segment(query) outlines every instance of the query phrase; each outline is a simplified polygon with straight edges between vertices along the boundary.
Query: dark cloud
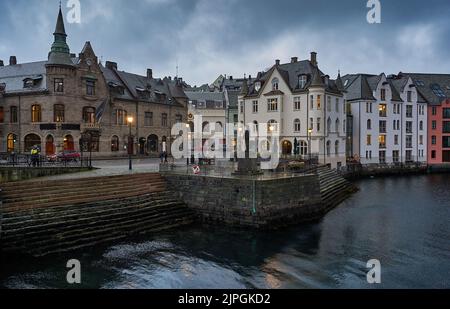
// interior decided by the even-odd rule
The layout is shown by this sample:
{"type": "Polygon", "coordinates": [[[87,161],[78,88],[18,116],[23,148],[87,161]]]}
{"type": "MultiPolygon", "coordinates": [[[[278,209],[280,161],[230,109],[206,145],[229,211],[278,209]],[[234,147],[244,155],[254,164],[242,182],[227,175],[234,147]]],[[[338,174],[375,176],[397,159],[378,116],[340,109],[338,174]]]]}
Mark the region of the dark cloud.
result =
{"type": "MultiPolygon", "coordinates": [[[[401,71],[416,71],[450,73],[450,62],[448,58],[450,26],[450,4],[449,0],[407,1],[382,0],[382,25],[369,25],[366,20],[366,0],[314,1],[290,0],[265,1],[255,0],[80,0],[82,5],[82,24],[66,24],[71,52],[79,52],[85,41],[90,40],[97,54],[105,60],[117,60],[121,69],[143,74],[147,67],[152,67],[157,76],[175,75],[178,62],[180,75],[193,84],[212,82],[218,74],[230,74],[236,76],[255,73],[268,67],[278,58],[287,62],[291,56],[307,58],[310,51],[318,50],[321,69],[334,76],[339,68],[345,73],[353,72],[390,73],[401,71]]],[[[13,54],[18,56],[19,62],[41,60],[47,55],[52,39],[58,5],[56,0],[31,1],[27,0],[1,0],[0,5],[1,18],[0,29],[0,59],[7,59],[13,54]]]]}

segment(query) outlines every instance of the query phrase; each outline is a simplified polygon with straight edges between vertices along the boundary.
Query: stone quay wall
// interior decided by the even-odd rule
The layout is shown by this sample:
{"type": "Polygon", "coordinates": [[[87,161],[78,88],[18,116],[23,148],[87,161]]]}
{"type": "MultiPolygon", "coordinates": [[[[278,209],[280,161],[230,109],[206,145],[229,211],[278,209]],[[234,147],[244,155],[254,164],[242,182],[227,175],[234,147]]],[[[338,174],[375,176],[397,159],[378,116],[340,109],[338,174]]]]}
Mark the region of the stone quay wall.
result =
{"type": "Polygon", "coordinates": [[[36,178],[41,177],[52,176],[71,173],[76,173],[90,170],[88,168],[76,167],[42,167],[38,168],[24,167],[0,167],[0,184],[2,183],[22,181],[36,178]]]}
{"type": "Polygon", "coordinates": [[[168,174],[163,175],[168,183],[168,187],[174,192],[206,223],[214,223],[218,222],[233,226],[256,228],[279,227],[303,221],[307,221],[319,218],[329,210],[322,202],[319,179],[318,175],[307,175],[295,177],[260,180],[256,180],[249,178],[225,178],[205,176],[168,174]]]}

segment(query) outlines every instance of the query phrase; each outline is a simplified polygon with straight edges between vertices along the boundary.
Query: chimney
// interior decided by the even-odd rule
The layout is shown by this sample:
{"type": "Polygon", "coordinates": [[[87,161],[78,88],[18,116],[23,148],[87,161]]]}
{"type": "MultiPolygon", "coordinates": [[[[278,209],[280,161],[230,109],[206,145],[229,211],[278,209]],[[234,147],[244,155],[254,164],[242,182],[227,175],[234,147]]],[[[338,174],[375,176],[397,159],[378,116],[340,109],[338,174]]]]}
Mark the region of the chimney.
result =
{"type": "Polygon", "coordinates": [[[13,66],[13,65],[17,65],[17,60],[16,56],[11,56],[10,59],[10,65],[13,66]]]}
{"type": "Polygon", "coordinates": [[[298,61],[298,57],[292,57],[291,59],[291,63],[297,63],[298,61]]]}
{"type": "Polygon", "coordinates": [[[278,67],[280,64],[280,60],[277,59],[275,62],[278,67]]]}
{"type": "Polygon", "coordinates": [[[0,67],[3,67],[4,65],[4,61],[2,60],[0,60],[0,67]]]}
{"type": "Polygon", "coordinates": [[[147,69],[147,78],[149,79],[153,79],[153,73],[152,69],[147,69]]]}
{"type": "Polygon", "coordinates": [[[311,52],[311,60],[310,60],[313,66],[317,66],[318,65],[317,58],[317,53],[315,52],[311,52]]]}
{"type": "Polygon", "coordinates": [[[106,61],[106,68],[108,68],[108,69],[117,71],[117,69],[118,67],[116,62],[106,61]]]}

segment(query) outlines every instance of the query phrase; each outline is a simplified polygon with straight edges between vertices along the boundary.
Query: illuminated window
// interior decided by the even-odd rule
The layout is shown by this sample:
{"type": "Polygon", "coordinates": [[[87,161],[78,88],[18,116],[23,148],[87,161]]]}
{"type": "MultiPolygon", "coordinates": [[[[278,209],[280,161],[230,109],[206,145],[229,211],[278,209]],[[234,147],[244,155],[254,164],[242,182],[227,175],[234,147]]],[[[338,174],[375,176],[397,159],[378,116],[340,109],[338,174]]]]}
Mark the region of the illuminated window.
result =
{"type": "Polygon", "coordinates": [[[63,93],[64,91],[64,80],[59,78],[55,78],[57,79],[54,79],[54,92],[59,93],[63,93]]]}
{"type": "Polygon", "coordinates": [[[387,108],[386,104],[380,104],[379,107],[379,116],[382,117],[387,117],[387,108]]]}
{"type": "Polygon", "coordinates": [[[41,117],[42,115],[41,110],[41,106],[39,105],[32,105],[31,112],[31,122],[33,123],[37,123],[41,122],[42,118],[41,117]]]}
{"type": "Polygon", "coordinates": [[[380,135],[379,138],[379,148],[386,148],[386,135],[380,135]]]}
{"type": "Polygon", "coordinates": [[[54,122],[59,123],[61,123],[65,121],[65,109],[64,105],[60,104],[56,104],[55,106],[54,104],[54,122]]]}

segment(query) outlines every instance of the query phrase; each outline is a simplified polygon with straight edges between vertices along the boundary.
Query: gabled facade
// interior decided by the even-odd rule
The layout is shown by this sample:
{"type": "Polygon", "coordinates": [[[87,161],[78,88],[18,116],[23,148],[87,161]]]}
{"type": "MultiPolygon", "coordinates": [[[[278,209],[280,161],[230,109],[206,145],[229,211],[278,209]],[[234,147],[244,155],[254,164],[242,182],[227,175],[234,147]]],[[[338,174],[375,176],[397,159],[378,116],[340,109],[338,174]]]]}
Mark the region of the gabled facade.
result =
{"type": "Polygon", "coordinates": [[[418,92],[412,80],[404,76],[387,76],[383,73],[379,75],[359,74],[347,75],[342,78],[352,122],[352,132],[350,145],[352,153],[348,155],[364,164],[385,164],[415,162],[427,162],[427,102],[418,92]]]}
{"type": "Polygon", "coordinates": [[[163,141],[170,150],[170,129],[176,121],[187,121],[187,99],[178,81],[155,79],[151,76],[141,76],[119,71],[100,65],[90,42],[86,43],[79,55],[71,54],[67,41],[62,13],[60,9],[54,34],[54,41],[46,61],[22,64],[18,63],[16,57],[11,57],[9,66],[0,61],[0,90],[2,98],[0,102],[0,153],[28,153],[34,145],[40,146],[42,155],[51,155],[64,151],[92,151],[94,156],[119,156],[126,155],[130,149],[135,154],[149,155],[160,153],[163,141]],[[129,140],[129,131],[128,116],[132,116],[134,120],[132,126],[132,139],[129,140]]]}
{"type": "Polygon", "coordinates": [[[314,157],[322,164],[330,164],[334,169],[346,165],[346,117],[344,93],[339,88],[339,82],[332,80],[320,70],[318,66],[316,53],[311,53],[311,60],[298,61],[298,58],[292,58],[290,63],[282,64],[278,59],[273,67],[264,73],[259,73],[256,79],[252,81],[248,87],[243,87],[239,101],[239,121],[243,124],[267,124],[270,132],[278,132],[280,136],[280,148],[283,155],[288,156],[298,154],[305,158],[314,157]]]}

